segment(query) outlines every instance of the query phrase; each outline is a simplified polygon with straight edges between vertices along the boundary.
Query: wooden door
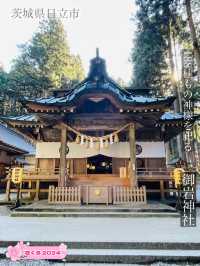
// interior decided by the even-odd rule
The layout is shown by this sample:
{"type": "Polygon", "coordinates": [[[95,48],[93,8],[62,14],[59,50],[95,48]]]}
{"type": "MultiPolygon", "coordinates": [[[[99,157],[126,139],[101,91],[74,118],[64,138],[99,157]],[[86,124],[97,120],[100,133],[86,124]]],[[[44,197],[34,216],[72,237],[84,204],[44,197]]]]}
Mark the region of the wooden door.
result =
{"type": "Polygon", "coordinates": [[[112,158],[112,172],[114,175],[118,175],[119,177],[120,173],[120,167],[126,167],[124,168],[128,169],[128,162],[129,160],[125,158],[112,158]]]}
{"type": "Polygon", "coordinates": [[[40,158],[38,163],[38,167],[42,170],[53,170],[54,168],[54,159],[46,159],[40,158]]]}
{"type": "Polygon", "coordinates": [[[82,158],[78,159],[73,159],[73,174],[76,175],[86,175],[87,173],[87,159],[85,158],[82,158]]]}

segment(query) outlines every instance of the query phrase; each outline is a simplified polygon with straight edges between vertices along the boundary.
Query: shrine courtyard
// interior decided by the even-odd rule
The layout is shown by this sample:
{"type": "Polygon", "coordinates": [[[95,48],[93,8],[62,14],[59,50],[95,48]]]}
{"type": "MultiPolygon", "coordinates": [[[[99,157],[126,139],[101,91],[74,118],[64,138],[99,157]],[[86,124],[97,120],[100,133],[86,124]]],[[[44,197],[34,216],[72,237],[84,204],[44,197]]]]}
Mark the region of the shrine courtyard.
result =
{"type": "MultiPolygon", "coordinates": [[[[192,263],[187,265],[199,265],[200,242],[199,239],[200,232],[199,221],[200,223],[199,209],[197,209],[197,227],[191,228],[186,228],[180,227],[180,217],[164,217],[160,218],[154,217],[121,218],[103,217],[84,218],[78,217],[59,218],[41,217],[11,217],[9,210],[4,206],[0,206],[0,237],[1,235],[0,249],[1,257],[4,258],[5,251],[8,245],[12,245],[23,238],[24,243],[29,242],[31,245],[54,244],[66,243],[68,247],[68,255],[65,260],[68,266],[70,262],[77,263],[88,263],[86,265],[90,265],[90,263],[114,263],[121,263],[133,265],[139,263],[153,265],[181,265],[175,263],[185,262],[192,263]]],[[[46,265],[53,262],[46,261],[46,265]]]]}

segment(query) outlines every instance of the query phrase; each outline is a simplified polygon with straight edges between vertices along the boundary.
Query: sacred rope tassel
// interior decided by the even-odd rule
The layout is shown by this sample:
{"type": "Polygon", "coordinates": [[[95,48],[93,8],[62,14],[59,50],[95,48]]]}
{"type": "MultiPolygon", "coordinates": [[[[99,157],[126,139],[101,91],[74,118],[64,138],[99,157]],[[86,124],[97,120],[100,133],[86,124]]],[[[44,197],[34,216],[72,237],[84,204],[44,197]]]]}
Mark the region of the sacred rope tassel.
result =
{"type": "Polygon", "coordinates": [[[110,138],[110,144],[113,144],[113,135],[111,133],[110,138]]]}
{"type": "Polygon", "coordinates": [[[100,138],[100,148],[103,148],[104,147],[103,140],[104,139],[100,138]]]}
{"type": "Polygon", "coordinates": [[[85,136],[81,135],[81,140],[80,145],[83,145],[84,143],[84,137],[85,136]]]}
{"type": "Polygon", "coordinates": [[[80,144],[80,136],[78,134],[75,141],[77,144],[80,144]]]}
{"type": "Polygon", "coordinates": [[[86,139],[85,146],[87,148],[89,148],[89,141],[90,140],[86,139]]]}
{"type": "Polygon", "coordinates": [[[109,144],[108,139],[106,139],[105,142],[105,148],[108,148],[109,144]]]}
{"type": "Polygon", "coordinates": [[[114,142],[117,143],[119,142],[119,138],[117,134],[115,134],[114,138],[114,142]]]}
{"type": "Polygon", "coordinates": [[[96,149],[99,150],[100,148],[100,144],[98,140],[96,143],[96,149]]]}
{"type": "Polygon", "coordinates": [[[94,142],[92,136],[90,139],[90,143],[89,147],[92,148],[94,147],[94,142]]]}

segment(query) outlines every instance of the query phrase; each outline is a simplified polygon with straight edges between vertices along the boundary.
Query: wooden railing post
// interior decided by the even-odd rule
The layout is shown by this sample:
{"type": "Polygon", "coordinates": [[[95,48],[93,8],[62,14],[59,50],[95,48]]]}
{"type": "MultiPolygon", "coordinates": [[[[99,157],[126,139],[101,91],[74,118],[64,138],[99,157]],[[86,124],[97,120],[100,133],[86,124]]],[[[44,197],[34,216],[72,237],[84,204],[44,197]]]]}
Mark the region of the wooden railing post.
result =
{"type": "Polygon", "coordinates": [[[81,204],[81,190],[80,186],[78,187],[59,187],[49,186],[49,192],[48,199],[48,203],[56,204],[81,204]]]}
{"type": "Polygon", "coordinates": [[[129,127],[129,138],[130,154],[130,181],[132,186],[137,186],[137,182],[136,169],[136,149],[135,132],[135,126],[132,122],[129,127]]]}
{"type": "Polygon", "coordinates": [[[164,181],[162,180],[160,180],[160,190],[161,200],[165,200],[165,196],[164,187],[164,181]]]}
{"type": "Polygon", "coordinates": [[[37,180],[36,183],[36,192],[34,200],[37,201],[39,200],[39,196],[40,184],[40,180],[37,180]]]}
{"type": "Polygon", "coordinates": [[[59,187],[64,187],[66,184],[66,179],[65,181],[67,172],[66,169],[66,151],[67,135],[67,131],[66,127],[62,126],[61,129],[61,138],[60,155],[60,176],[59,181],[58,183],[59,187]]]}
{"type": "Polygon", "coordinates": [[[143,188],[144,199],[145,205],[147,203],[146,194],[146,187],[144,185],[143,188]]]}
{"type": "Polygon", "coordinates": [[[126,187],[121,186],[117,187],[113,187],[113,204],[126,204],[130,205],[139,204],[145,204],[147,203],[146,198],[146,189],[144,186],[140,188],[136,187],[126,187]]]}
{"type": "Polygon", "coordinates": [[[11,180],[9,179],[7,180],[6,189],[6,201],[10,201],[10,194],[11,180]]]}

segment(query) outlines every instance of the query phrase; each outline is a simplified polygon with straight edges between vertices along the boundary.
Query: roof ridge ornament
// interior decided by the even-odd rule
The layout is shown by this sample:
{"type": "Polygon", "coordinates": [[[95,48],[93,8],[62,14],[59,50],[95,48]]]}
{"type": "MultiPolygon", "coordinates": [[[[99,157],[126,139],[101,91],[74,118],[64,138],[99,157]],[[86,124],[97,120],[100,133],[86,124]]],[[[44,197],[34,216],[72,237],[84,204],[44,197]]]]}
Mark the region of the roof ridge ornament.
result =
{"type": "Polygon", "coordinates": [[[108,78],[107,72],[106,69],[106,64],[104,59],[99,56],[99,48],[96,48],[96,57],[91,60],[90,63],[90,68],[89,73],[87,78],[91,81],[97,83],[95,82],[101,81],[105,82],[106,78],[108,78]]]}
{"type": "Polygon", "coordinates": [[[96,58],[99,58],[99,48],[96,48],[96,58]]]}

